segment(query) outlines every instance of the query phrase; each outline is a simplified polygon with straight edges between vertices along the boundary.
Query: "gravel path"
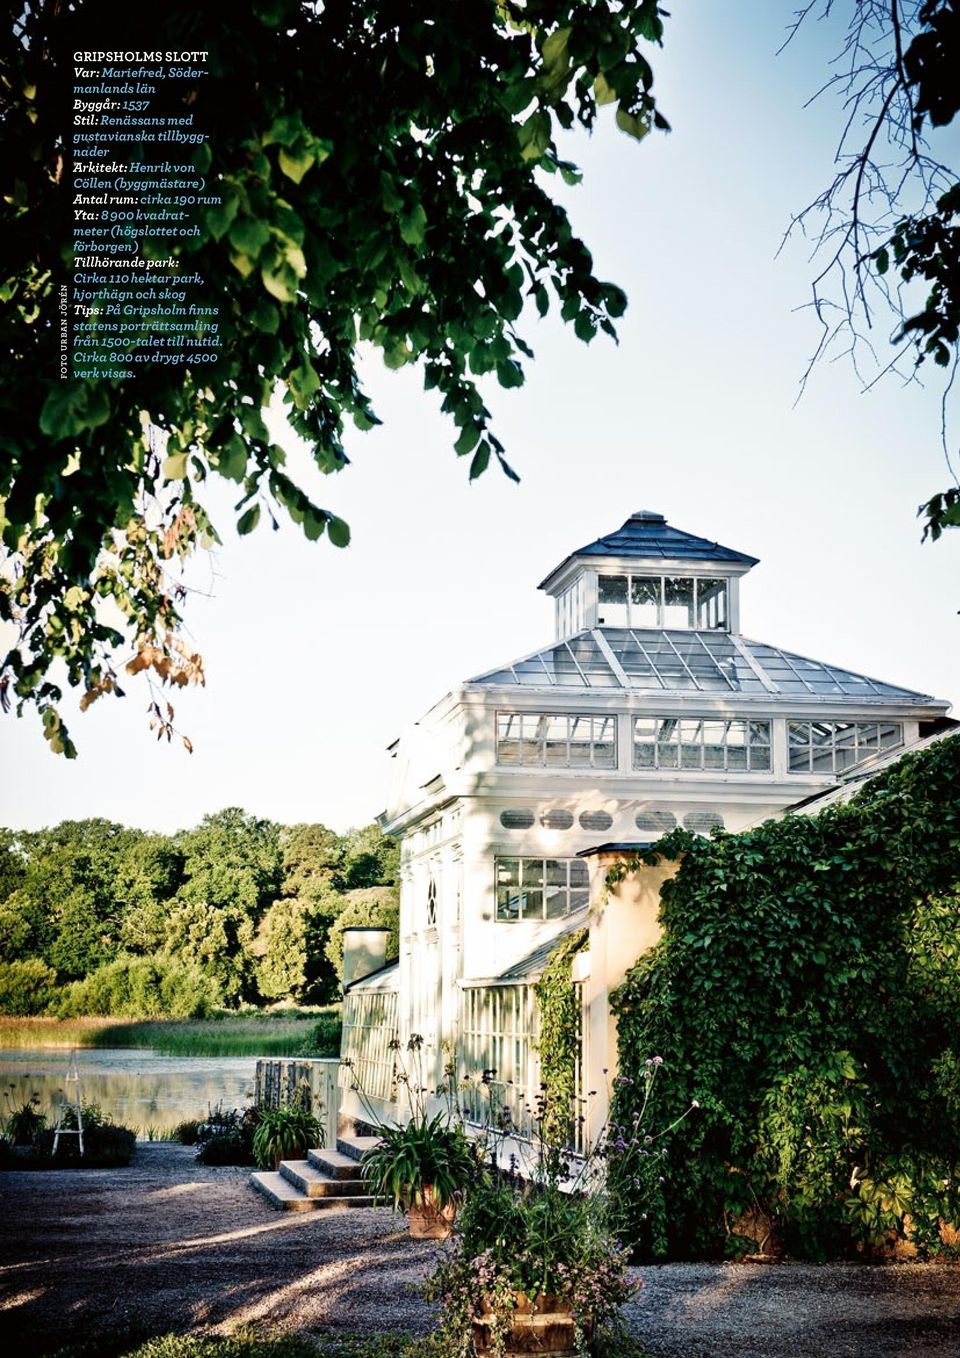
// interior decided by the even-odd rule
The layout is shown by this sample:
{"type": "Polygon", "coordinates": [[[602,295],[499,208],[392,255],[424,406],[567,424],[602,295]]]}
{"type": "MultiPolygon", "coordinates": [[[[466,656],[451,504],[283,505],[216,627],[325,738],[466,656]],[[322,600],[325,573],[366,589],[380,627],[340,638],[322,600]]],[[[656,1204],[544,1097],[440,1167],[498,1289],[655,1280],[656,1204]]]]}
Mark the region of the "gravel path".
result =
{"type": "MultiPolygon", "coordinates": [[[[392,1329],[417,1335],[430,1327],[431,1316],[412,1288],[430,1268],[436,1246],[410,1241],[400,1220],[385,1210],[285,1214],[274,1211],[248,1184],[247,1170],[200,1168],[190,1150],[167,1143],[146,1143],[128,1170],[0,1174],[0,1352],[12,1358],[46,1355],[64,1343],[119,1331],[212,1330],[225,1333],[240,1323],[307,1332],[329,1327],[378,1333],[392,1329]]],[[[960,1358],[960,1268],[944,1265],[670,1265],[636,1270],[645,1285],[627,1317],[654,1358],[960,1358]]]]}

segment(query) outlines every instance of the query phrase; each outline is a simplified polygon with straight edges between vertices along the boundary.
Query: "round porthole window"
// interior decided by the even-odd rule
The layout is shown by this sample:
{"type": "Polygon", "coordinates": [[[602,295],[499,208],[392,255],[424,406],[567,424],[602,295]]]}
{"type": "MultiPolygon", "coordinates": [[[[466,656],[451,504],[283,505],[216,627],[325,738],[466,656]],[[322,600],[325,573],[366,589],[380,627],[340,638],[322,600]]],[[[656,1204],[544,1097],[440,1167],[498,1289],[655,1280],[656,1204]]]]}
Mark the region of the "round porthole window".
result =
{"type": "Polygon", "coordinates": [[[503,810],[500,816],[500,823],[505,829],[518,830],[532,828],[535,819],[532,812],[525,810],[511,810],[503,810]]]}
{"type": "Polygon", "coordinates": [[[646,810],[637,813],[635,820],[636,828],[643,832],[660,836],[676,828],[676,817],[669,811],[646,810]]]}
{"type": "Polygon", "coordinates": [[[579,824],[582,829],[589,831],[607,831],[612,827],[613,819],[611,815],[604,811],[584,811],[579,816],[579,824]]]}
{"type": "Polygon", "coordinates": [[[695,811],[685,814],[683,822],[684,828],[693,833],[708,835],[715,829],[724,827],[723,817],[718,813],[710,811],[695,811]]]}
{"type": "Polygon", "coordinates": [[[540,823],[544,828],[554,830],[567,830],[572,827],[574,819],[573,814],[567,810],[555,808],[541,812],[540,823]]]}

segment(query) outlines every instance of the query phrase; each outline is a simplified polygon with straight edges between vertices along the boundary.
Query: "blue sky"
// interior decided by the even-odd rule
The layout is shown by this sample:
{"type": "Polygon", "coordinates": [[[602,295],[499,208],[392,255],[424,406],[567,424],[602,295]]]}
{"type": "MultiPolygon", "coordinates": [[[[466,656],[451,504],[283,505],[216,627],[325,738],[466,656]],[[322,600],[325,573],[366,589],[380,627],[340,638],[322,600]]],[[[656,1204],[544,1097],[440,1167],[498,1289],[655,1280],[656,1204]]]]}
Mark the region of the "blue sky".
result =
{"type": "MultiPolygon", "coordinates": [[[[8,775],[0,789],[0,823],[25,828],[96,814],[163,831],[185,826],[229,803],[286,822],[320,820],[339,828],[368,821],[383,805],[391,769],[385,745],[455,683],[536,648],[552,635],[552,608],[535,584],[572,549],[617,526],[636,508],[658,509],[673,523],[761,558],[742,586],[742,627],[746,635],[948,699],[960,699],[960,537],[922,546],[915,506],[949,481],[939,444],[939,389],[886,380],[866,394],[846,359],[820,365],[798,405],[797,388],[818,333],[809,309],[810,246],[794,240],[776,257],[785,226],[829,181],[842,113],[831,98],[802,107],[824,79],[838,30],[811,25],[778,57],[793,4],[687,0],[668,21],[664,49],[655,60],[659,99],[675,130],[639,145],[617,131],[606,109],[591,140],[580,134],[564,149],[585,171],[583,186],[563,192],[576,228],[593,251],[597,273],[624,286],[630,300],[619,347],[600,339],[587,348],[553,318],[525,323],[537,356],[520,391],[486,393],[521,486],[492,470],[473,486],[452,451],[452,432],[415,370],[389,374],[374,358],[365,372],[383,428],[350,439],[351,468],[317,484],[318,501],[351,521],[355,541],[345,553],[262,527],[240,544],[229,532],[230,496],[212,500],[226,545],[193,571],[194,582],[213,595],[192,602],[188,622],[207,663],[208,687],[175,697],[178,726],[192,738],[196,753],[155,744],[147,729],[145,692],[100,704],[70,723],[81,757],[71,764],[48,754],[33,715],[0,724],[0,756],[8,775]]],[[[875,337],[882,355],[891,322],[880,316],[875,337]]],[[[305,454],[291,455],[310,477],[305,454]]]]}

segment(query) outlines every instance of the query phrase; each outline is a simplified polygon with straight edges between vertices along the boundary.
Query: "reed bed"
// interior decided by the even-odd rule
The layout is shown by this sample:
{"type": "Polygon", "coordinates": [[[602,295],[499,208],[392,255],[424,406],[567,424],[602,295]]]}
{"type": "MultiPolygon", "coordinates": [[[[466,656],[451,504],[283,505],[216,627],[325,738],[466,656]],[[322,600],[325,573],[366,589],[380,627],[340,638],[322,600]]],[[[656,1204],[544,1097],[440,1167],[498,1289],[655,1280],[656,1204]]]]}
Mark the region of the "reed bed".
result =
{"type": "Polygon", "coordinates": [[[322,1008],[224,1014],[210,1019],[182,1020],[146,1020],[98,1017],[74,1019],[38,1018],[0,1018],[0,1049],[45,1048],[150,1048],[165,1054],[189,1056],[336,1056],[339,1052],[340,1028],[340,1005],[333,1005],[322,1008]]]}

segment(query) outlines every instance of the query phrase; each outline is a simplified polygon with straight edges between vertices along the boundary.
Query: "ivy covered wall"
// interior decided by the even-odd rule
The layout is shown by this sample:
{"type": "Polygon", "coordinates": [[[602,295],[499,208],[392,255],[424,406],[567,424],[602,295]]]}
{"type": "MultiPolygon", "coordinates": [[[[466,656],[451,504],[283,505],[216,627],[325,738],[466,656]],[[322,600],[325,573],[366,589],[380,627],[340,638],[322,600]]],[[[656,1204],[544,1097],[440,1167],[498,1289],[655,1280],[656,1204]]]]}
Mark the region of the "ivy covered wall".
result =
{"type": "Polygon", "coordinates": [[[613,1119],[629,1125],[642,1091],[643,1059],[662,1055],[656,1118],[665,1125],[697,1099],[701,1109],[674,1133],[656,1193],[612,1167],[614,1189],[640,1255],[687,1257],[746,1252],[745,1220],[762,1217],[786,1250],[812,1258],[843,1256],[892,1236],[910,1236],[921,1252],[942,1252],[941,1223],[960,1220],[960,740],[955,736],[905,756],[846,803],[829,807],[816,816],[792,815],[743,833],[706,839],[675,831],[656,846],[657,854],[683,861],[662,892],[663,939],[632,970],[614,998],[621,1056],[613,1119]]]}

